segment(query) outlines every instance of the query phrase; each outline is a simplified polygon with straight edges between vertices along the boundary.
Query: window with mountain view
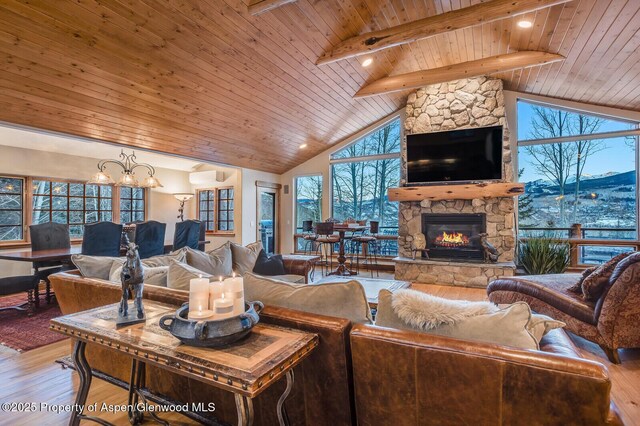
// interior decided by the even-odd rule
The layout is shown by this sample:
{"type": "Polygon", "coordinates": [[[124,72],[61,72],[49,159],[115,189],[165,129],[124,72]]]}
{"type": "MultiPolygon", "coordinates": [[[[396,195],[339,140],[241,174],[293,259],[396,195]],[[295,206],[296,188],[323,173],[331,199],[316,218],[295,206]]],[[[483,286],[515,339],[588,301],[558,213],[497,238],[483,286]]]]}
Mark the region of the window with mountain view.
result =
{"type": "MultiPolygon", "coordinates": [[[[308,221],[317,222],[322,220],[322,199],[323,179],[322,175],[311,175],[307,176],[299,176],[295,178],[295,213],[296,233],[301,233],[303,230],[303,222],[308,221]]],[[[304,240],[298,238],[298,250],[304,250],[304,240]]]]}
{"type": "MultiPolygon", "coordinates": [[[[341,150],[331,155],[332,183],[332,216],[337,219],[342,220],[350,218],[357,220],[376,220],[380,222],[381,233],[391,235],[397,235],[398,219],[398,203],[389,201],[387,197],[387,188],[399,186],[400,172],[400,140],[401,136],[400,119],[398,118],[375,130],[341,150]]],[[[395,240],[390,240],[389,244],[395,244],[395,240]]],[[[390,254],[395,249],[389,248],[390,254]]]]}
{"type": "MultiPolygon", "coordinates": [[[[636,151],[638,147],[638,137],[618,133],[637,129],[639,124],[519,101],[518,106],[518,168],[519,180],[525,183],[525,195],[518,198],[519,234],[525,236],[549,233],[564,237],[568,236],[568,228],[575,223],[581,224],[584,238],[601,239],[637,239],[637,188],[636,151]]],[[[588,246],[581,248],[581,262],[586,263],[599,263],[626,249],[622,247],[602,247],[588,246]]]]}

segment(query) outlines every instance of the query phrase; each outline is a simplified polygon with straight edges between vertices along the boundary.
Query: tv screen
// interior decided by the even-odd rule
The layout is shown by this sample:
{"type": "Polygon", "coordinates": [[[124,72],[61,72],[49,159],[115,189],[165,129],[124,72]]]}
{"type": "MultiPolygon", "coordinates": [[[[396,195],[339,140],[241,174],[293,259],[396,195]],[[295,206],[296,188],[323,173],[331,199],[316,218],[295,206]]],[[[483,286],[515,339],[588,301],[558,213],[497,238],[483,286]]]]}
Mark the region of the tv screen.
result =
{"type": "Polygon", "coordinates": [[[443,182],[462,182],[488,180],[498,180],[502,178],[502,140],[503,130],[502,126],[492,126],[439,132],[407,135],[407,183],[413,184],[443,182]]]}

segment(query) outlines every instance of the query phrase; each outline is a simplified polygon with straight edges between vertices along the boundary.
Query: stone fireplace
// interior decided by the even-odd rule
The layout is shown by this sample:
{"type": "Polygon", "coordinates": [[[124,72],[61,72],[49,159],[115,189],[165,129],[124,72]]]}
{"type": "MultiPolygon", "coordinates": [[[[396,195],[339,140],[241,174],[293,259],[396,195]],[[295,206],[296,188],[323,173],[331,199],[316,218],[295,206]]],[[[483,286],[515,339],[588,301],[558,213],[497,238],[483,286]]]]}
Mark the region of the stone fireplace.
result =
{"type": "Polygon", "coordinates": [[[483,252],[479,243],[480,239],[478,235],[485,232],[486,224],[486,217],[484,213],[470,214],[444,214],[422,213],[422,232],[426,238],[429,259],[457,259],[471,261],[483,261],[483,252]]]}
{"type": "MultiPolygon", "coordinates": [[[[515,251],[515,197],[495,197],[472,199],[405,201],[399,203],[399,256],[396,260],[395,273],[396,279],[427,283],[485,287],[491,279],[501,276],[509,276],[515,273],[514,255],[515,251]],[[447,230],[449,240],[454,240],[449,247],[433,240],[438,237],[427,235],[432,230],[424,228],[427,218],[451,218],[457,215],[460,220],[481,221],[473,225],[457,223],[439,224],[441,232],[447,230]],[[499,254],[498,263],[485,263],[483,257],[477,249],[477,240],[468,234],[469,243],[464,243],[464,237],[454,234],[466,232],[475,233],[486,232],[488,242],[495,246],[499,254]],[[418,232],[424,232],[428,244],[431,237],[430,259],[421,258],[413,259],[412,245],[413,237],[418,232]]],[[[503,172],[504,182],[512,182],[514,176],[501,80],[496,78],[480,77],[423,87],[408,96],[404,126],[406,133],[424,133],[503,124],[503,172]]],[[[403,142],[401,149],[401,183],[406,182],[406,147],[403,142]]]]}

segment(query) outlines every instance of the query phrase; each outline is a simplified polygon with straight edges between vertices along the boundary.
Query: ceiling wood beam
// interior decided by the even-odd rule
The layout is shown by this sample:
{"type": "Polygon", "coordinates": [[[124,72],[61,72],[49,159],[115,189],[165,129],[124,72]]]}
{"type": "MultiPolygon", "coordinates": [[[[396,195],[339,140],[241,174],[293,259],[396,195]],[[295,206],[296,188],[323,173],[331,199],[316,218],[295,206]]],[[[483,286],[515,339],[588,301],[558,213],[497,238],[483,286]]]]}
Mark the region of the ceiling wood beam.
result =
{"type": "Polygon", "coordinates": [[[551,63],[564,60],[563,56],[551,53],[536,51],[523,51],[514,53],[499,55],[472,61],[465,62],[443,67],[386,77],[364,86],[353,97],[360,98],[427,86],[433,84],[507,71],[551,63]]]}
{"type": "Polygon", "coordinates": [[[248,13],[254,16],[261,14],[279,7],[283,5],[295,2],[297,0],[253,0],[248,7],[248,13]]]}
{"type": "Polygon", "coordinates": [[[570,0],[494,0],[477,4],[472,6],[455,10],[382,30],[365,33],[348,39],[340,43],[331,50],[326,52],[315,63],[319,65],[335,62],[344,59],[372,53],[381,50],[435,36],[440,34],[491,22],[569,2],[570,0]]]}

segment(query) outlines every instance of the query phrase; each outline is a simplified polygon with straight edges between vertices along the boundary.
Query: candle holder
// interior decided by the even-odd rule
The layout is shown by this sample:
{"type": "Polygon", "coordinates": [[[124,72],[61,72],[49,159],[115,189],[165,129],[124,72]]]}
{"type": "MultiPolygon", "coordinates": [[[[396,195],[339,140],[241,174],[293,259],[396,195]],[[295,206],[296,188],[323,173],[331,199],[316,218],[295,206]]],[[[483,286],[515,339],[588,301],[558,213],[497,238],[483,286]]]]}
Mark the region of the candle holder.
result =
{"type": "Polygon", "coordinates": [[[245,312],[236,316],[219,320],[192,320],[188,319],[189,306],[187,302],[173,314],[163,316],[159,321],[159,326],[163,329],[168,331],[185,345],[212,348],[224,346],[234,343],[249,334],[251,330],[259,321],[259,314],[264,307],[263,302],[245,302],[245,312]]]}

